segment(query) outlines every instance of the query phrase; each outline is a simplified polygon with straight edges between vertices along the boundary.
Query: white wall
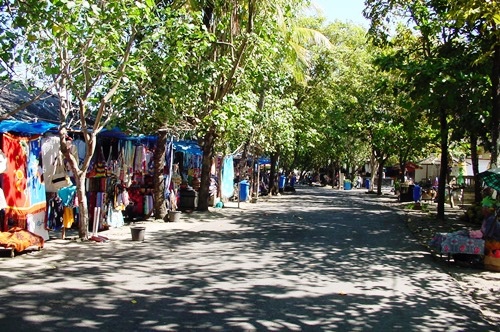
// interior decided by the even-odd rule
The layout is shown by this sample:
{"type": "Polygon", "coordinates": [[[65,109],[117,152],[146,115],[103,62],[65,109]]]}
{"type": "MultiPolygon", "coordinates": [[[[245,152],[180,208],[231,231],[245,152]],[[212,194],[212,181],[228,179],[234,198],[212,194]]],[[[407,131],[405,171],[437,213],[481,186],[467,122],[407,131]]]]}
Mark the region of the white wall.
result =
{"type": "MultiPolygon", "coordinates": [[[[423,169],[415,169],[415,182],[418,182],[424,179],[429,178],[433,181],[439,175],[440,169],[440,165],[420,165],[423,169]]],[[[479,159],[479,173],[489,169],[490,161],[489,159],[479,159]]],[[[466,169],[465,176],[473,176],[472,163],[470,159],[466,159],[466,169]]],[[[452,175],[458,175],[458,169],[456,165],[452,169],[452,175]]]]}

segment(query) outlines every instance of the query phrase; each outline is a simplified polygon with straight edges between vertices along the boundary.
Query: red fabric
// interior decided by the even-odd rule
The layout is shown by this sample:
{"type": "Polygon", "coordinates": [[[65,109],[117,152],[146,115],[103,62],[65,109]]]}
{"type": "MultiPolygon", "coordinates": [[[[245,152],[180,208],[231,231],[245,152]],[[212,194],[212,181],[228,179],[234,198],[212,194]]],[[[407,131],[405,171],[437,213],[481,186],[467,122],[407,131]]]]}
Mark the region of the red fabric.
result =
{"type": "Polygon", "coordinates": [[[8,134],[3,134],[3,150],[7,158],[7,169],[3,174],[3,188],[7,204],[5,211],[5,218],[6,222],[10,218],[17,222],[17,227],[26,228],[27,213],[31,213],[27,184],[27,159],[29,150],[28,139],[24,137],[18,137],[8,134]]]}
{"type": "Polygon", "coordinates": [[[18,227],[14,227],[7,232],[0,232],[0,246],[7,248],[14,248],[16,252],[21,252],[32,246],[36,246],[42,248],[44,244],[44,241],[42,237],[33,233],[18,227]]]}

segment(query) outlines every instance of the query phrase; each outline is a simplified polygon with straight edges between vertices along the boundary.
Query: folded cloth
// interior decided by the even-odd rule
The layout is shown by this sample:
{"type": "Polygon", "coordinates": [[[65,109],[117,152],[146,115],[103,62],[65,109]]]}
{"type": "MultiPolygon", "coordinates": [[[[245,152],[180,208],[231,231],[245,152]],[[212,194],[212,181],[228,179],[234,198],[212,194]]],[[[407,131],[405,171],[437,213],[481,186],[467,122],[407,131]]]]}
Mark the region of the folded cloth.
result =
{"type": "Polygon", "coordinates": [[[42,237],[38,235],[21,228],[17,227],[12,227],[9,231],[5,232],[0,232],[0,246],[7,248],[14,248],[14,251],[21,252],[32,246],[43,247],[44,241],[42,237]]]}
{"type": "Polygon", "coordinates": [[[464,254],[483,255],[484,253],[485,241],[482,239],[477,239],[471,238],[467,232],[462,231],[458,231],[453,233],[436,233],[433,237],[429,242],[429,246],[437,251],[437,252],[442,253],[456,254],[459,253],[464,254]]]}
{"type": "Polygon", "coordinates": [[[483,237],[483,232],[482,234],[481,230],[474,230],[469,232],[469,236],[474,239],[482,239],[483,237]]]}

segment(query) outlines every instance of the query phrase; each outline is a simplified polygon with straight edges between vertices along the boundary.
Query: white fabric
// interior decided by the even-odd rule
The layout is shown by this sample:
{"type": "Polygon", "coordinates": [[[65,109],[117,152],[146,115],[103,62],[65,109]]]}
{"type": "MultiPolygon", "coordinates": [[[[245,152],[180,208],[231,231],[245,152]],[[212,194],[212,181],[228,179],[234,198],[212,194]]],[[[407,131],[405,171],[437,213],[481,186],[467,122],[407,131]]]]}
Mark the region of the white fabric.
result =
{"type": "Polygon", "coordinates": [[[55,169],[56,164],[55,161],[59,153],[60,147],[60,141],[58,136],[50,136],[42,139],[42,158],[43,168],[44,180],[46,187],[46,192],[57,192],[59,188],[56,188],[52,183],[52,178],[56,170],[55,169]]]}
{"type": "Polygon", "coordinates": [[[7,159],[5,155],[1,149],[0,150],[0,173],[4,173],[6,171],[7,167],[7,159]]]}
{"type": "Polygon", "coordinates": [[[27,227],[28,231],[29,231],[40,236],[45,240],[49,240],[49,233],[45,226],[45,211],[41,211],[41,212],[34,214],[28,214],[27,217],[27,227]]]}

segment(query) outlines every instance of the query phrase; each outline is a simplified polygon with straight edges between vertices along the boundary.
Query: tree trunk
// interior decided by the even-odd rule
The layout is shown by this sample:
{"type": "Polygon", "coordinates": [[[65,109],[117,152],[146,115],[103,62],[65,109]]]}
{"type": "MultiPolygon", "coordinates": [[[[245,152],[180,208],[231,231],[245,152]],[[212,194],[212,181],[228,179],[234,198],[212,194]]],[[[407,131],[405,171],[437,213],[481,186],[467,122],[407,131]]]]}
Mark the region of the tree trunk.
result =
{"type": "Polygon", "coordinates": [[[378,165],[377,160],[374,155],[374,152],[372,152],[370,159],[371,174],[370,181],[370,186],[368,189],[369,192],[373,192],[374,183],[375,177],[375,170],[378,170],[378,165]]]}
{"type": "Polygon", "coordinates": [[[154,182],[153,180],[154,188],[154,215],[155,219],[164,219],[167,213],[165,201],[165,181],[164,176],[165,158],[167,139],[167,131],[161,129],[158,133],[158,140],[156,148],[153,156],[154,160],[154,182]]]}
{"type": "Polygon", "coordinates": [[[492,70],[492,75],[491,79],[492,83],[493,103],[491,121],[491,134],[492,138],[491,153],[491,168],[500,167],[500,98],[500,36],[497,35],[496,40],[497,42],[494,48],[494,56],[492,70]]]}
{"type": "Polygon", "coordinates": [[[478,139],[476,135],[475,134],[471,134],[470,140],[471,144],[471,159],[474,177],[474,199],[475,203],[479,204],[480,203],[482,198],[481,189],[481,182],[478,177],[477,175],[479,172],[479,163],[478,159],[479,159],[477,151],[477,145],[478,139]]]}
{"type": "Polygon", "coordinates": [[[377,172],[378,176],[377,183],[378,186],[377,191],[377,195],[382,195],[382,184],[383,176],[384,160],[382,159],[383,160],[378,160],[378,167],[377,172]]]}
{"type": "Polygon", "coordinates": [[[276,194],[278,191],[278,183],[276,183],[276,168],[279,155],[280,154],[276,152],[271,154],[270,159],[270,167],[269,188],[269,193],[272,194],[276,194]]]}
{"type": "Polygon", "coordinates": [[[440,172],[438,186],[438,194],[437,217],[438,220],[445,220],[445,193],[447,182],[446,184],[448,169],[448,130],[447,113],[445,109],[440,109],[440,126],[441,130],[440,134],[441,152],[441,159],[440,172]]]}
{"type": "MultiPolygon", "coordinates": [[[[70,152],[66,138],[67,138],[67,132],[65,128],[62,128],[60,132],[60,149],[68,163],[70,169],[74,176],[76,188],[76,194],[78,198],[79,222],[79,238],[84,240],[88,239],[89,221],[89,214],[87,197],[86,192],[86,183],[87,163],[83,162],[82,169],[79,168],[79,162],[70,152]]],[[[86,160],[91,158],[95,150],[96,142],[96,137],[92,134],[87,136],[85,140],[86,142],[86,160]]]]}
{"type": "Polygon", "coordinates": [[[200,211],[208,211],[209,193],[211,170],[212,162],[214,154],[214,148],[216,136],[215,128],[211,127],[205,134],[202,141],[201,146],[203,152],[202,163],[201,175],[200,188],[198,194],[198,205],[197,209],[200,211]]]}
{"type": "Polygon", "coordinates": [[[85,183],[86,179],[85,175],[79,177],[75,177],[77,189],[76,193],[78,198],[79,226],[79,231],[78,229],[79,238],[84,240],[88,239],[89,218],[88,203],[86,194],[85,183]]]}

